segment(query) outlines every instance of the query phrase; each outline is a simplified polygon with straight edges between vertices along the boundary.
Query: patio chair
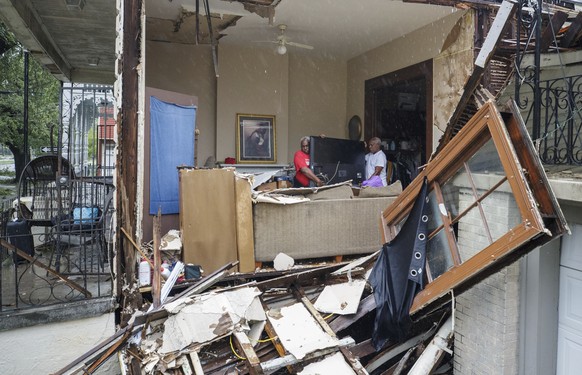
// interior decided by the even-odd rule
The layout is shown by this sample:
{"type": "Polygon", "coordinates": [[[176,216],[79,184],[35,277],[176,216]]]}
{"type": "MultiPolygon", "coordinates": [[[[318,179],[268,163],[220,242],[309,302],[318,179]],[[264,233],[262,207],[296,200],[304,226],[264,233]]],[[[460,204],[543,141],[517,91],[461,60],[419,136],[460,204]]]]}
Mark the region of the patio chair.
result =
{"type": "Polygon", "coordinates": [[[31,226],[44,226],[48,227],[52,226],[52,218],[63,212],[68,211],[68,190],[63,188],[67,181],[74,178],[74,173],[68,160],[57,155],[44,155],[30,161],[25,167],[19,179],[18,186],[18,196],[14,206],[17,210],[19,218],[28,220],[31,226]]]}
{"type": "Polygon", "coordinates": [[[94,273],[96,264],[103,272],[105,263],[109,258],[106,234],[107,224],[111,215],[111,204],[115,190],[112,184],[101,181],[79,179],[71,181],[72,186],[71,191],[73,198],[69,212],[53,217],[52,222],[51,236],[56,244],[50,263],[52,264],[52,258],[55,257],[54,268],[60,273],[62,257],[67,249],[78,248],[73,254],[68,254],[68,265],[64,273],[70,273],[75,267],[79,273],[89,274],[94,273]]]}

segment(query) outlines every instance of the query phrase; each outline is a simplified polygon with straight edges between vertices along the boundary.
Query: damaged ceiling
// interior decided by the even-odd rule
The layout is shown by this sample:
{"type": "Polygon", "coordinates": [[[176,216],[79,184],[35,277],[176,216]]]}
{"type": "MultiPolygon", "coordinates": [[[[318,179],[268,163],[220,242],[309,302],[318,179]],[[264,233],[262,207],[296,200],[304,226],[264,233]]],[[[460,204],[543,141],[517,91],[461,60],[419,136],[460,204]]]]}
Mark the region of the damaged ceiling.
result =
{"type": "MultiPolygon", "coordinates": [[[[238,1],[210,0],[209,4],[212,27],[212,33],[218,44],[248,48],[269,45],[263,42],[275,40],[278,32],[277,24],[287,24],[286,33],[290,40],[315,47],[312,51],[294,48],[292,53],[307,53],[317,56],[347,60],[401,36],[456,11],[455,7],[405,3],[397,1],[371,0],[361,3],[345,0],[326,1],[300,0],[242,0],[238,1]]],[[[102,83],[113,83],[115,70],[116,0],[80,0],[67,2],[63,0],[0,0],[0,20],[8,25],[25,47],[56,76],[63,81],[102,83]]],[[[147,19],[146,40],[169,43],[207,45],[211,43],[204,1],[199,1],[199,37],[196,41],[196,0],[144,0],[147,19]]]]}

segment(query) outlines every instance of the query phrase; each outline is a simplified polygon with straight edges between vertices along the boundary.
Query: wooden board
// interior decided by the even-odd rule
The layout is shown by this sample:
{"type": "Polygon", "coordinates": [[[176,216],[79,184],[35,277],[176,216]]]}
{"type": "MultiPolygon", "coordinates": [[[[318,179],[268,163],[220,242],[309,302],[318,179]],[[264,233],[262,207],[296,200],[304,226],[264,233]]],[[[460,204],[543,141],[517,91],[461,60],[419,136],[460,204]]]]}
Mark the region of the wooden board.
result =
{"type": "Polygon", "coordinates": [[[180,182],[180,227],[182,231],[183,247],[183,259],[186,264],[191,263],[201,265],[206,275],[210,273],[227,263],[237,260],[236,208],[235,203],[235,179],[233,171],[222,169],[201,170],[191,169],[181,169],[179,174],[180,182]]]}
{"type": "Polygon", "coordinates": [[[235,182],[235,195],[236,215],[237,249],[239,262],[239,272],[253,272],[255,268],[253,222],[253,216],[251,194],[251,186],[248,180],[237,178],[235,182]]]}

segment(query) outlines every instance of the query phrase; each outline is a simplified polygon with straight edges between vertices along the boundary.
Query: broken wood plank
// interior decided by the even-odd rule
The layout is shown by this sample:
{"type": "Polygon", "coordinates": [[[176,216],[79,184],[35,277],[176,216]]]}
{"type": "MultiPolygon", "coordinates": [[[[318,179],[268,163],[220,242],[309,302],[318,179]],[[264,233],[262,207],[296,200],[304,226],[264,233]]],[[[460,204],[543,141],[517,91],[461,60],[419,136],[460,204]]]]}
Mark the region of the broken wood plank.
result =
{"type": "Polygon", "coordinates": [[[121,231],[130,242],[133,246],[142,256],[148,263],[153,270],[154,266],[152,262],[149,258],[141,249],[123,227],[119,227],[121,231]]]}
{"type": "Polygon", "coordinates": [[[112,355],[121,347],[132,334],[131,330],[127,330],[119,340],[118,340],[112,345],[98,358],[94,361],[92,361],[91,365],[84,369],[85,373],[92,374],[96,370],[112,355]]]}
{"type": "Polygon", "coordinates": [[[385,363],[400,354],[417,345],[425,340],[429,337],[433,335],[436,330],[436,326],[433,326],[431,329],[424,333],[411,338],[404,342],[390,347],[376,356],[370,360],[366,366],[366,370],[370,373],[374,371],[380,367],[385,363]]]}
{"type": "MultiPolygon", "coordinates": [[[[180,298],[199,293],[207,289],[222,279],[227,272],[226,270],[233,267],[238,262],[232,262],[225,265],[208,276],[203,278],[199,281],[181,293],[172,297],[165,302],[166,304],[174,301],[180,298]]],[[[154,321],[168,316],[168,312],[165,310],[161,308],[151,311],[146,314],[136,317],[134,322],[136,325],[145,323],[147,321],[154,321]]]]}
{"type": "Polygon", "coordinates": [[[53,373],[52,375],[60,375],[64,374],[73,369],[77,367],[85,360],[95,354],[115,344],[115,340],[116,340],[120,337],[124,337],[127,332],[135,333],[139,329],[141,329],[141,326],[135,328],[131,325],[129,325],[124,328],[117,331],[115,334],[104,340],[83,354],[61,369],[53,373]]]}
{"type": "Polygon", "coordinates": [[[252,345],[248,337],[244,332],[235,330],[233,334],[239,346],[244,353],[247,363],[249,371],[251,375],[263,374],[263,371],[261,367],[261,362],[254,350],[252,345]]]}
{"type": "Polygon", "coordinates": [[[576,41],[577,37],[582,29],[582,11],[576,15],[576,17],[571,23],[568,29],[560,41],[559,45],[562,47],[568,48],[576,41]]]}
{"type": "Polygon", "coordinates": [[[303,304],[325,332],[333,338],[337,337],[334,331],[333,331],[325,320],[317,310],[311,302],[305,295],[301,287],[296,284],[291,286],[291,289],[294,294],[303,304]]]}
{"type": "MultiPolygon", "coordinates": [[[[264,329],[280,357],[284,357],[288,355],[287,351],[283,345],[269,319],[267,319],[264,329]]],[[[282,367],[286,366],[290,373],[295,373],[296,369],[291,364],[280,366],[282,367]]],[[[262,305],[265,312],[269,311],[269,307],[267,305],[261,297],[259,297],[262,305]]],[[[264,371],[267,372],[263,366],[262,366],[264,371]]]]}
{"type": "Polygon", "coordinates": [[[153,271],[152,290],[153,308],[156,309],[161,305],[161,256],[160,252],[161,234],[161,207],[159,207],[157,214],[153,219],[153,250],[154,266],[153,271]]]}
{"type": "Polygon", "coordinates": [[[542,53],[546,53],[554,41],[556,45],[558,44],[556,38],[558,33],[560,29],[568,19],[568,14],[565,12],[557,11],[551,18],[546,27],[542,33],[540,44],[540,49],[542,53]]]}
{"type": "MultiPolygon", "coordinates": [[[[284,367],[294,365],[300,362],[296,357],[289,353],[288,355],[268,361],[262,362],[261,367],[265,373],[272,373],[284,367]]],[[[338,348],[344,347],[348,347],[354,345],[354,340],[350,336],[338,340],[338,347],[333,347],[315,351],[306,355],[301,361],[307,361],[311,360],[336,352],[338,348]]]]}
{"type": "Polygon", "coordinates": [[[333,264],[333,265],[317,267],[309,270],[279,277],[269,280],[258,282],[257,285],[261,290],[265,291],[271,288],[284,288],[288,287],[294,283],[298,283],[302,284],[311,279],[319,279],[326,276],[330,273],[342,266],[342,264],[333,264]]]}
{"type": "Polygon", "coordinates": [[[357,357],[353,355],[353,353],[346,347],[339,347],[340,351],[348,363],[352,368],[356,374],[361,375],[368,375],[368,373],[365,369],[361,364],[357,357]]]}
{"type": "Polygon", "coordinates": [[[78,284],[71,280],[70,280],[64,275],[60,273],[34,258],[29,255],[24,251],[11,244],[3,239],[0,239],[0,245],[4,247],[10,251],[25,259],[30,263],[44,269],[61,280],[74,289],[78,291],[83,294],[87,298],[91,298],[92,294],[87,290],[78,284]]]}
{"type": "Polygon", "coordinates": [[[350,315],[340,316],[329,323],[330,328],[336,333],[349,327],[370,312],[375,310],[376,304],[373,294],[370,295],[361,300],[359,305],[356,314],[350,315]]]}
{"type": "Polygon", "coordinates": [[[430,343],[420,356],[407,375],[420,375],[429,374],[433,372],[440,362],[445,352],[452,354],[452,352],[449,347],[454,334],[452,319],[451,315],[440,328],[430,343]]]}
{"type": "Polygon", "coordinates": [[[204,375],[204,373],[200,359],[197,351],[193,351],[188,354],[189,357],[192,364],[192,366],[196,375],[204,375]]]}

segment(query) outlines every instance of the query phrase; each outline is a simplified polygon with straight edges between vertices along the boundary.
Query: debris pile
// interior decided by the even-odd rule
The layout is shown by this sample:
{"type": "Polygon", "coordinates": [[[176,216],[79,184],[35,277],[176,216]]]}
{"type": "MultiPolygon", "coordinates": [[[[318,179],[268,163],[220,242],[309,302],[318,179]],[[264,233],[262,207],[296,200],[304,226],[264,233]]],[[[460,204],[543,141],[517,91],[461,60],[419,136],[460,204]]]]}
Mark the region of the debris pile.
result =
{"type": "MultiPolygon", "coordinates": [[[[377,353],[370,341],[374,324],[375,303],[367,279],[378,253],[346,264],[321,265],[307,268],[296,267],[283,271],[268,271],[251,274],[228,274],[226,270],[234,266],[236,262],[226,265],[220,270],[204,278],[179,295],[169,298],[160,308],[135,316],[125,335],[117,334],[94,351],[99,354],[90,359],[80,358],[62,372],[86,370],[112,353],[111,348],[120,348],[127,366],[135,369],[138,365],[142,374],[260,374],[283,373],[316,374],[326,373],[351,374],[381,373],[391,368],[409,368],[433,335],[437,326],[432,322],[421,322],[412,330],[410,339],[403,344],[388,343],[377,353]],[[398,364],[401,358],[407,363],[398,364]]],[[[446,308],[430,316],[430,321],[437,319],[447,314],[446,308]]]]}

